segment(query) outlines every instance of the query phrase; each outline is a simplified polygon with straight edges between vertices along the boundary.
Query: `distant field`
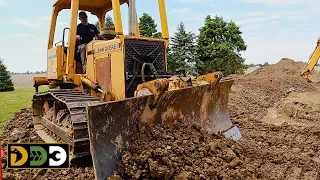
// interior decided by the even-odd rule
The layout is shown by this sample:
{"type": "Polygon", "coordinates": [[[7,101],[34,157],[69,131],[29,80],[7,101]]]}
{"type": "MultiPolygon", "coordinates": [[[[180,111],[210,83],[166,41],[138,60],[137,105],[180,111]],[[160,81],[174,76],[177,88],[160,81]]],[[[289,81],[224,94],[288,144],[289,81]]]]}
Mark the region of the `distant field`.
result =
{"type": "Polygon", "coordinates": [[[20,74],[18,75],[12,75],[12,80],[14,84],[15,88],[24,88],[33,87],[33,78],[36,77],[46,77],[46,74],[20,74]]]}
{"type": "MultiPolygon", "coordinates": [[[[0,100],[1,98],[0,105],[0,131],[1,133],[3,127],[3,123],[8,121],[14,113],[18,111],[23,108],[30,108],[32,104],[32,98],[35,91],[35,89],[33,88],[18,88],[14,91],[10,92],[0,92],[0,100]]],[[[41,86],[40,88],[39,86],[39,91],[44,91],[48,90],[48,86],[41,86]]]]}
{"type": "MultiPolygon", "coordinates": [[[[257,67],[249,67],[245,72],[245,74],[248,74],[256,70],[257,69],[259,68],[257,67]]],[[[320,72],[320,66],[315,66],[314,70],[315,70],[320,72]]],[[[302,69],[301,70],[302,72],[302,69]]]]}
{"type": "MultiPolygon", "coordinates": [[[[12,79],[14,83],[16,90],[12,92],[1,92],[0,95],[0,132],[2,128],[1,122],[2,123],[8,121],[13,114],[18,111],[22,108],[31,107],[31,103],[32,95],[35,91],[33,87],[33,78],[36,77],[44,77],[47,75],[45,74],[25,74],[21,75],[12,75],[12,79]]],[[[251,68],[247,69],[246,74],[250,73],[257,69],[257,67],[249,67],[251,68]]],[[[38,90],[43,91],[48,90],[48,86],[43,86],[38,90]]],[[[314,70],[320,71],[320,66],[316,66],[314,70]]]]}
{"type": "MultiPolygon", "coordinates": [[[[22,75],[12,75],[12,79],[14,83],[15,88],[28,88],[33,87],[33,78],[36,77],[46,77],[46,74],[24,74],[22,75]]],[[[252,72],[258,68],[256,67],[249,67],[246,71],[245,73],[247,74],[252,72]]],[[[315,69],[315,70],[320,71],[320,66],[316,66],[315,69]]]]}

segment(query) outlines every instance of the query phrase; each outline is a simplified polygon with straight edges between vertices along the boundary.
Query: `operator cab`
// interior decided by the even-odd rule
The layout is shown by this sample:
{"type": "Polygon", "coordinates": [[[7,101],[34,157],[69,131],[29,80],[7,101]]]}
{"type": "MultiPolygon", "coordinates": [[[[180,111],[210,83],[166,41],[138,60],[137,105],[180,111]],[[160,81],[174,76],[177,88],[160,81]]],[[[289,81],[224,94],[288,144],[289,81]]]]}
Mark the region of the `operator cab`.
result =
{"type": "Polygon", "coordinates": [[[47,71],[47,75],[49,80],[56,80],[60,81],[64,79],[63,77],[66,75],[70,78],[75,74],[80,73],[79,69],[81,62],[77,47],[76,35],[78,15],[78,11],[85,11],[89,12],[97,17],[99,22],[99,26],[100,32],[103,36],[105,40],[109,40],[113,39],[118,35],[123,35],[121,26],[121,32],[116,32],[115,28],[105,28],[105,19],[106,13],[114,9],[114,6],[119,7],[123,4],[127,3],[129,7],[129,0],[118,0],[114,1],[108,0],[56,0],[53,6],[53,10],[51,20],[50,30],[48,42],[47,53],[47,65],[48,63],[47,71]],[[62,40],[54,43],[57,21],[58,16],[61,11],[69,8],[71,15],[71,19],[69,27],[63,29],[63,35],[62,40]]]}
{"type": "MultiPolygon", "coordinates": [[[[67,81],[71,83],[75,80],[73,78],[75,74],[80,74],[78,68],[81,63],[80,57],[77,48],[76,34],[78,22],[78,11],[86,11],[98,17],[100,33],[104,38],[102,41],[107,41],[112,40],[118,37],[123,41],[123,38],[127,36],[123,34],[123,30],[120,5],[124,5],[128,6],[128,12],[129,16],[128,21],[129,25],[128,28],[128,37],[137,37],[141,38],[137,16],[135,8],[135,0],[56,0],[53,6],[50,29],[48,44],[47,63],[48,64],[47,71],[48,80],[59,81],[67,81]],[[53,44],[56,29],[58,13],[65,9],[70,9],[71,14],[69,27],[64,29],[63,32],[62,45],[53,44]],[[114,28],[106,27],[105,26],[106,13],[113,10],[114,28]],[[65,35],[67,29],[69,31],[67,38],[65,35]],[[65,42],[69,43],[65,46],[65,42]]],[[[158,0],[162,32],[162,42],[164,42],[167,48],[169,41],[169,36],[167,24],[164,0],[158,0]]],[[[144,42],[149,41],[145,37],[144,42]]],[[[96,41],[100,44],[100,40],[96,41]]],[[[164,62],[160,64],[166,64],[164,62]]]]}

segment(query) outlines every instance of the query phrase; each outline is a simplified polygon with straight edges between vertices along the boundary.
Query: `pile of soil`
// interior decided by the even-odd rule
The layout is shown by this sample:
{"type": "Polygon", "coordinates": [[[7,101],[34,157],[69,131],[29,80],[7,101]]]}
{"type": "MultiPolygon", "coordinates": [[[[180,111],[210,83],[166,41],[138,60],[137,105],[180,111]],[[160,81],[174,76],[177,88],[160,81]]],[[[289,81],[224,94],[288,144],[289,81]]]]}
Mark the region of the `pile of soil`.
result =
{"type": "MultiPolygon", "coordinates": [[[[235,81],[230,94],[229,107],[233,123],[239,127],[243,137],[238,143],[244,148],[243,154],[245,154],[246,160],[242,163],[254,165],[259,176],[264,179],[319,179],[320,147],[320,123],[313,123],[313,126],[309,126],[310,121],[306,121],[297,123],[287,123],[296,121],[296,118],[287,113],[284,121],[282,117],[288,112],[297,108],[291,104],[297,105],[302,102],[304,108],[299,108],[300,115],[307,114],[306,118],[315,120],[320,118],[319,110],[309,109],[315,105],[314,100],[319,98],[319,85],[315,82],[309,83],[299,75],[305,64],[288,59],[281,59],[278,63],[271,66],[261,68],[251,73],[244,76],[234,75],[235,81]],[[298,101],[288,96],[295,93],[300,93],[309,96],[308,100],[298,101]],[[265,121],[266,117],[272,117],[273,121],[267,122],[265,121]]],[[[313,72],[314,77],[319,76],[319,73],[313,72]]]]}
{"type": "Polygon", "coordinates": [[[5,155],[3,158],[3,166],[2,164],[3,172],[3,176],[4,180],[9,180],[32,179],[64,179],[62,180],[81,179],[94,179],[93,169],[92,167],[80,168],[71,168],[68,170],[17,170],[7,169],[6,163],[7,161],[6,156],[7,158],[7,144],[15,142],[43,142],[41,138],[37,134],[35,131],[34,126],[32,122],[32,114],[31,109],[21,109],[21,111],[15,113],[13,117],[9,120],[5,126],[4,131],[1,135],[2,143],[3,141],[2,147],[5,151],[5,155]]]}
{"type": "MultiPolygon", "coordinates": [[[[320,130],[319,126],[297,128],[284,123],[279,126],[260,121],[268,114],[270,108],[277,107],[276,103],[293,92],[319,92],[319,85],[315,83],[309,83],[298,75],[305,64],[288,59],[282,59],[278,64],[261,68],[248,75],[233,75],[235,81],[230,94],[229,104],[232,122],[240,128],[243,138],[237,142],[231,142],[221,136],[215,135],[211,136],[189,126],[180,124],[174,127],[157,126],[152,130],[144,131],[135,137],[136,143],[126,151],[118,169],[110,179],[120,179],[124,177],[131,179],[224,179],[305,179],[318,179],[320,154],[319,148],[320,130]],[[238,166],[230,166],[230,162],[224,158],[226,154],[231,154],[238,166]],[[211,153],[206,149],[211,142],[215,145],[222,144],[221,149],[217,148],[211,153]],[[207,160],[214,163],[208,165],[207,160]]],[[[318,119],[320,114],[316,112],[311,115],[318,119]]]]}
{"type": "Polygon", "coordinates": [[[108,179],[160,179],[222,179],[226,178],[239,179],[244,179],[255,176],[254,171],[250,165],[242,164],[245,158],[242,153],[243,149],[230,139],[217,135],[208,135],[198,124],[188,125],[181,122],[177,122],[172,125],[159,125],[152,127],[146,126],[142,126],[139,133],[134,138],[133,144],[125,151],[119,166],[118,170],[114,172],[113,176],[108,179]]]}
{"type": "MultiPolygon", "coordinates": [[[[296,62],[291,59],[283,58],[276,64],[270,66],[262,67],[251,73],[246,75],[230,75],[236,80],[232,87],[229,100],[229,105],[231,117],[256,119],[260,119],[267,114],[267,109],[271,107],[282,98],[286,97],[292,92],[319,92],[319,84],[315,83],[309,83],[304,78],[300,77],[300,73],[304,66],[304,63],[296,62]]],[[[314,73],[314,76],[320,76],[320,73],[314,73]]]]}
{"type": "Polygon", "coordinates": [[[277,113],[284,116],[295,120],[296,121],[303,121],[303,122],[311,125],[316,124],[314,123],[319,124],[320,120],[319,116],[320,112],[320,98],[316,97],[320,97],[320,93],[318,92],[308,92],[306,93],[292,93],[281,101],[277,103],[276,104],[275,106],[277,110],[277,113]]]}
{"type": "MultiPolygon", "coordinates": [[[[134,144],[126,150],[117,170],[110,179],[120,179],[124,177],[134,179],[312,179],[319,180],[320,167],[320,123],[313,123],[311,127],[307,125],[310,121],[317,122],[320,116],[319,112],[314,105],[313,99],[319,99],[319,85],[315,82],[309,83],[299,75],[305,64],[288,59],[282,59],[278,64],[261,68],[247,75],[233,75],[235,82],[230,92],[229,107],[233,124],[239,127],[243,137],[240,141],[234,142],[219,135],[208,135],[196,125],[189,126],[179,122],[173,126],[164,126],[148,127],[142,126],[141,133],[135,136],[134,144]],[[298,101],[289,95],[294,93],[308,93],[309,100],[298,101]],[[300,122],[299,126],[280,120],[280,116],[285,116],[291,121],[304,118],[309,120],[300,122]],[[299,110],[300,116],[293,116],[289,113],[298,107],[295,106],[303,106],[299,110]],[[269,116],[276,119],[269,122],[263,120],[269,116]],[[275,111],[275,116],[269,113],[275,111]],[[282,122],[277,124],[275,121],[282,122]]],[[[5,179],[93,179],[94,175],[91,167],[86,168],[72,168],[67,171],[59,170],[55,171],[37,170],[20,170],[14,171],[4,168],[5,179]]],[[[40,141],[33,130],[30,109],[24,109],[13,117],[9,122],[3,135],[5,140],[4,145],[8,142],[40,141]]],[[[312,73],[316,78],[320,73],[312,73]]]]}
{"type": "Polygon", "coordinates": [[[2,142],[3,147],[6,147],[8,142],[9,143],[30,142],[42,142],[41,138],[39,137],[35,131],[34,126],[32,122],[32,114],[31,109],[21,109],[20,111],[15,113],[13,117],[9,120],[5,126],[4,131],[2,135],[2,142]]]}

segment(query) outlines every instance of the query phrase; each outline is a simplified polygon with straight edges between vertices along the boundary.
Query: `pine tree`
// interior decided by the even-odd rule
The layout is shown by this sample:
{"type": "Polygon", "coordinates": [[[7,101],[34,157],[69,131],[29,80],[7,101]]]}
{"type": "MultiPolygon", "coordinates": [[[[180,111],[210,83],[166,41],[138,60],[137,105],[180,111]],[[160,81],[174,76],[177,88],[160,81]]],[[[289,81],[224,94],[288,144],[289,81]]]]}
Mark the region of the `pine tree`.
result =
{"type": "Polygon", "coordinates": [[[161,38],[162,37],[162,33],[161,32],[157,32],[157,24],[156,24],[154,19],[148,14],[147,13],[143,13],[143,14],[139,19],[139,24],[140,34],[145,37],[161,38]]]}
{"type": "Polygon", "coordinates": [[[195,34],[191,32],[187,32],[185,28],[184,22],[180,22],[177,28],[177,31],[171,39],[170,47],[168,50],[168,69],[169,73],[174,74],[176,70],[183,69],[185,69],[187,73],[191,74],[195,74],[195,61],[196,55],[195,57],[196,49],[195,38],[196,38],[195,34]]]}
{"type": "Polygon", "coordinates": [[[9,72],[4,64],[3,59],[0,58],[0,92],[13,91],[14,91],[13,81],[12,83],[11,79],[11,76],[9,72]]]}
{"type": "MultiPolygon", "coordinates": [[[[105,21],[105,27],[112,28],[114,28],[114,22],[112,18],[113,17],[111,17],[108,15],[107,14],[105,21]]],[[[100,26],[99,28],[100,25],[98,20],[95,24],[98,30],[100,30],[100,26]]]]}

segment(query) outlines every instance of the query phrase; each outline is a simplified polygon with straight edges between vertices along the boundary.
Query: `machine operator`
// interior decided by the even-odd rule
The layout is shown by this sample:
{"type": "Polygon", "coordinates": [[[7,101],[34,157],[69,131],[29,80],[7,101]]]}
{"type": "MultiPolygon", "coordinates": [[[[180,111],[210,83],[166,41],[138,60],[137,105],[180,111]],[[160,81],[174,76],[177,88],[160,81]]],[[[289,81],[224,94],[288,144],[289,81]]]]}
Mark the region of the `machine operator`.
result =
{"type": "Polygon", "coordinates": [[[88,23],[88,19],[87,14],[83,11],[82,10],[79,14],[79,19],[81,22],[77,27],[77,33],[76,39],[78,40],[79,44],[78,48],[80,52],[82,67],[83,72],[85,75],[86,71],[86,61],[87,63],[86,54],[86,47],[89,42],[92,41],[95,36],[96,36],[100,39],[104,39],[103,38],[96,26],[93,24],[88,23]]]}

